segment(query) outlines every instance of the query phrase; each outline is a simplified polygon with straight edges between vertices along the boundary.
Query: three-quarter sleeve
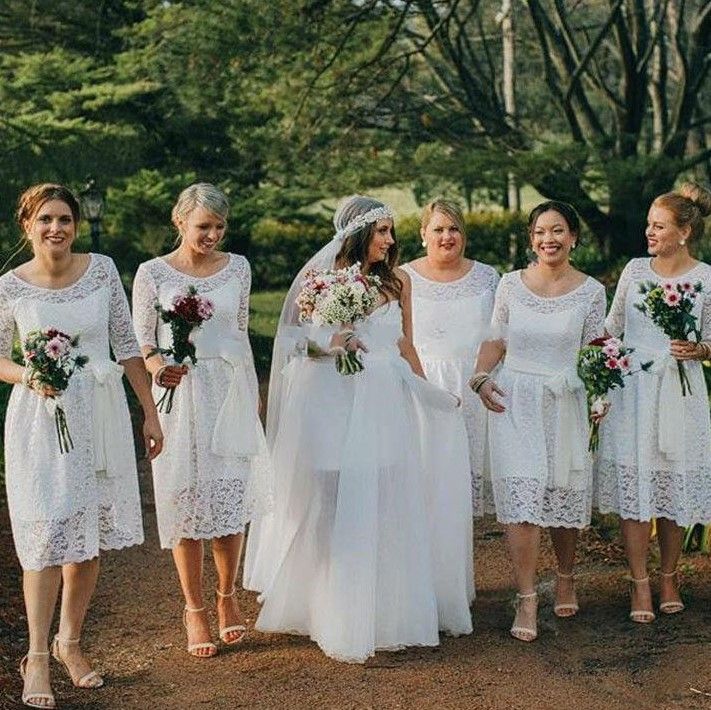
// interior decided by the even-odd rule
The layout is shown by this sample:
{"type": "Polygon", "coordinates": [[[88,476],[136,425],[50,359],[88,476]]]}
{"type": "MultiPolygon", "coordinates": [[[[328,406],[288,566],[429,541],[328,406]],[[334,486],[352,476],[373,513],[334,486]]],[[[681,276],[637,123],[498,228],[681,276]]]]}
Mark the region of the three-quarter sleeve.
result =
{"type": "Polygon", "coordinates": [[[9,300],[4,292],[3,287],[0,285],[0,357],[9,358],[12,356],[12,347],[15,328],[15,323],[9,300]]]}
{"type": "Polygon", "coordinates": [[[581,346],[585,346],[593,340],[602,336],[604,332],[605,328],[606,296],[604,287],[601,284],[594,296],[584,321],[583,330],[581,340],[581,346]]]}
{"type": "Polygon", "coordinates": [[[492,330],[495,337],[502,337],[506,332],[509,320],[510,281],[516,272],[504,275],[499,281],[495,292],[493,309],[491,319],[492,330]]]}
{"type": "Polygon", "coordinates": [[[109,341],[115,358],[118,362],[134,357],[140,357],[141,355],[135,335],[128,302],[118,271],[113,261],[107,257],[107,262],[110,294],[109,311],[109,341]]]}
{"type": "MultiPolygon", "coordinates": [[[[238,329],[247,333],[249,321],[249,302],[251,286],[251,268],[246,258],[241,257],[242,267],[239,272],[240,290],[240,297],[237,316],[238,329]]],[[[247,336],[247,357],[246,370],[250,388],[255,399],[258,398],[259,390],[253,354],[249,338],[247,336]]]]}
{"type": "Polygon", "coordinates": [[[701,334],[701,339],[704,341],[711,341],[711,293],[706,289],[711,288],[711,279],[707,278],[704,284],[703,301],[700,326],[701,334]]]}
{"type": "Polygon", "coordinates": [[[140,347],[148,346],[152,348],[157,347],[157,332],[158,316],[155,306],[157,299],[157,288],[150,271],[145,264],[141,264],[138,269],[134,278],[132,294],[134,329],[140,347]]]}
{"type": "Polygon", "coordinates": [[[631,276],[632,262],[629,262],[623,270],[618,281],[610,310],[605,321],[605,328],[609,334],[616,337],[620,337],[624,331],[625,327],[625,315],[627,294],[632,280],[631,276]]]}

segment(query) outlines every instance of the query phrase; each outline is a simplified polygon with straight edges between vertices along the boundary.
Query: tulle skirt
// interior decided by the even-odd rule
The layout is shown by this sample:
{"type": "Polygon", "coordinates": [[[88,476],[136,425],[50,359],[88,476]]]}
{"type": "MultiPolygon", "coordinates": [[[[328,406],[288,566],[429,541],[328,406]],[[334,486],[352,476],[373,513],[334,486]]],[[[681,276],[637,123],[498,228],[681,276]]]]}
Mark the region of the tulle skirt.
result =
{"type": "MultiPolygon", "coordinates": [[[[264,604],[255,628],[264,631],[303,634],[315,640],[326,654],[341,661],[363,662],[377,650],[438,645],[438,627],[460,634],[472,630],[464,583],[460,602],[449,601],[448,585],[437,582],[441,565],[449,563],[446,553],[435,564],[430,531],[430,510],[425,503],[429,493],[437,490],[425,475],[425,463],[437,457],[457,456],[468,472],[465,427],[451,395],[413,375],[400,357],[370,355],[365,358],[365,372],[349,377],[337,375],[332,361],[294,360],[288,370],[288,390],[273,451],[277,479],[275,507],[271,515],[253,523],[248,539],[244,586],[261,591],[264,604]],[[420,434],[438,420],[451,431],[433,452],[423,455],[420,434]]],[[[439,490],[439,498],[459,496],[460,492],[439,490]]]]}

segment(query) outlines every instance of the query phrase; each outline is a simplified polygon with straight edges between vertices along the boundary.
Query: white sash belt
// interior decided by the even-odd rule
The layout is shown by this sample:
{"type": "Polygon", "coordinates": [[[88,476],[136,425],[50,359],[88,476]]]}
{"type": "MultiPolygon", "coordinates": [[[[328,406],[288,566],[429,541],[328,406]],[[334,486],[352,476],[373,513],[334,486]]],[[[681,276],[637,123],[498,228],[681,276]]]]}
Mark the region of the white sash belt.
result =
{"type": "Polygon", "coordinates": [[[555,372],[540,363],[531,361],[515,356],[507,355],[504,364],[504,368],[528,374],[541,375],[547,378],[544,385],[555,397],[559,407],[556,437],[557,448],[554,454],[554,469],[552,473],[552,485],[557,488],[583,489],[587,486],[586,465],[588,457],[586,448],[587,436],[587,429],[576,394],[584,389],[584,385],[578,376],[576,368],[572,367],[555,372]]]}
{"type": "Polygon", "coordinates": [[[111,360],[92,360],[87,364],[87,369],[95,379],[93,420],[94,460],[95,471],[106,473],[107,477],[113,477],[125,458],[125,443],[122,439],[120,429],[117,425],[124,396],[122,381],[124,369],[121,365],[111,360]]]}
{"type": "Polygon", "coordinates": [[[250,386],[246,368],[249,358],[249,346],[246,332],[236,337],[222,338],[213,342],[202,339],[196,343],[197,360],[222,359],[232,367],[232,376],[228,384],[225,398],[218,414],[213,432],[211,447],[214,454],[226,457],[249,456],[256,455],[259,451],[259,441],[264,435],[258,419],[258,404],[255,394],[250,386]]]}
{"type": "Polygon", "coordinates": [[[639,361],[654,360],[649,372],[660,379],[658,406],[658,448],[668,458],[672,460],[678,460],[682,458],[685,445],[684,408],[684,401],[676,359],[667,352],[658,352],[648,351],[637,348],[635,355],[639,361]]]}

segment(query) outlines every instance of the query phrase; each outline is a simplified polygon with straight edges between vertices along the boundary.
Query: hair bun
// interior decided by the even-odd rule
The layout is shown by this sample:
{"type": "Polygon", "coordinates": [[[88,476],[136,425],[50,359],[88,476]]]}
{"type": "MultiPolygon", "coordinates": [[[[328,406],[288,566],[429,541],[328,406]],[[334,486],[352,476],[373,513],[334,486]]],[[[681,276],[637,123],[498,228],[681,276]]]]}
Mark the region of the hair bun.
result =
{"type": "Polygon", "coordinates": [[[711,214],[711,192],[698,184],[689,182],[682,184],[678,190],[678,194],[686,198],[696,205],[704,218],[711,214]]]}

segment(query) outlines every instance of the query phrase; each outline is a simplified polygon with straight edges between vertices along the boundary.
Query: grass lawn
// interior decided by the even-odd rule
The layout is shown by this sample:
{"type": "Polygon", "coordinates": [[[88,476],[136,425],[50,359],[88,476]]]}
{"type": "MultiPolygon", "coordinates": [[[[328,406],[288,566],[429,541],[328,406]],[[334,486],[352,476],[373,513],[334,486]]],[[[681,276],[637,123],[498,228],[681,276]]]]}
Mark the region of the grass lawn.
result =
{"type": "Polygon", "coordinates": [[[254,352],[255,364],[260,379],[268,376],[270,364],[273,341],[286,291],[267,291],[250,294],[250,315],[249,330],[252,347],[254,352]]]}

